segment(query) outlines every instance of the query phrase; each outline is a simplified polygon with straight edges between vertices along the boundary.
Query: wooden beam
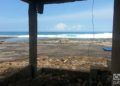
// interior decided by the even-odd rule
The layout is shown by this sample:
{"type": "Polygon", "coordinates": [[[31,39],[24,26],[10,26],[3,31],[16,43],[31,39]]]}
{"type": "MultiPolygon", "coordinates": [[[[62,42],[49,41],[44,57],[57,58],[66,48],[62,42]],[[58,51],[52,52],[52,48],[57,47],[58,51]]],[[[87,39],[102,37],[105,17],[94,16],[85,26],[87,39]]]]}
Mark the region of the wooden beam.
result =
{"type": "Polygon", "coordinates": [[[114,17],[113,30],[113,39],[112,52],[112,69],[113,73],[120,73],[120,0],[114,0],[114,17]]]}
{"type": "Polygon", "coordinates": [[[32,77],[35,77],[36,76],[37,68],[37,16],[36,3],[29,3],[29,65],[30,63],[32,77]]]}
{"type": "Polygon", "coordinates": [[[37,2],[43,2],[45,4],[57,4],[70,2],[81,1],[86,1],[84,0],[20,0],[28,3],[34,2],[32,1],[37,2]]]}
{"type": "Polygon", "coordinates": [[[42,3],[37,3],[36,6],[37,12],[41,14],[43,14],[44,6],[44,4],[42,3]]]}

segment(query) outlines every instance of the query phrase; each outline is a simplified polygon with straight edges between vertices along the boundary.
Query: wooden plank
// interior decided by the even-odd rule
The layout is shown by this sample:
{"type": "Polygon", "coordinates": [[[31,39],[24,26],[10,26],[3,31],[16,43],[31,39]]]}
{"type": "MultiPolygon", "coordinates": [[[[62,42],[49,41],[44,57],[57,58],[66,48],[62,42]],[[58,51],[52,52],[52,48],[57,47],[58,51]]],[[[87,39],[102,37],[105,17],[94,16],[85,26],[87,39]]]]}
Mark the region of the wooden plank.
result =
{"type": "Polygon", "coordinates": [[[44,4],[42,3],[37,3],[36,6],[37,12],[41,14],[43,14],[44,6],[44,4]]]}
{"type": "Polygon", "coordinates": [[[113,43],[112,48],[113,46],[112,51],[112,69],[113,73],[120,73],[120,0],[114,0],[114,17],[113,30],[113,43]]]}
{"type": "Polygon", "coordinates": [[[36,4],[34,3],[29,3],[29,63],[31,67],[31,71],[32,77],[35,77],[37,70],[37,15],[36,4]]]}

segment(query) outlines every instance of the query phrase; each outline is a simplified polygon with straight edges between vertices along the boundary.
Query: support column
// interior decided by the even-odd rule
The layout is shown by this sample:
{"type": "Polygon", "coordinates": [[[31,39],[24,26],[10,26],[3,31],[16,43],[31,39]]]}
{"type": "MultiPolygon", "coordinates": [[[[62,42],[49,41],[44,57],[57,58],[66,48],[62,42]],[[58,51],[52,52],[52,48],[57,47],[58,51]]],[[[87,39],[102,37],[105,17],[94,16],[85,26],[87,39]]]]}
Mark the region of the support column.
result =
{"type": "Polygon", "coordinates": [[[31,68],[31,72],[33,79],[36,75],[37,69],[37,16],[36,3],[31,3],[33,2],[29,3],[29,64],[31,68]]]}
{"type": "Polygon", "coordinates": [[[114,17],[113,30],[113,39],[112,52],[112,69],[113,73],[120,73],[120,0],[114,0],[114,17]]]}

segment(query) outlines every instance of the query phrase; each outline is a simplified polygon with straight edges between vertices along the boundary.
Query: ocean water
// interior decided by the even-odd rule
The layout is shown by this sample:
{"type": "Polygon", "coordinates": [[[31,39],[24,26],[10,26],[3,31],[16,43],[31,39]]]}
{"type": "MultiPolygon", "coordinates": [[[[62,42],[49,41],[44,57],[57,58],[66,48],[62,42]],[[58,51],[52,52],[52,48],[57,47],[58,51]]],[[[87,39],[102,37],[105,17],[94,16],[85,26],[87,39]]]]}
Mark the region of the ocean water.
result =
{"type": "MultiPolygon", "coordinates": [[[[74,38],[83,39],[98,38],[96,39],[103,38],[103,39],[106,38],[112,38],[112,33],[110,32],[95,32],[94,34],[91,32],[38,32],[38,38],[74,38]]],[[[28,34],[30,33],[26,32],[0,32],[0,37],[13,37],[8,39],[4,40],[6,41],[7,40],[7,41],[11,40],[15,40],[24,39],[22,40],[29,38],[29,35],[28,34]]]]}
{"type": "MultiPolygon", "coordinates": [[[[49,38],[112,38],[112,33],[110,32],[95,32],[94,34],[91,32],[38,32],[38,37],[49,38]]],[[[29,37],[28,32],[0,32],[0,37],[14,37],[23,38],[21,37],[26,38],[24,37],[28,38],[29,37]]]]}

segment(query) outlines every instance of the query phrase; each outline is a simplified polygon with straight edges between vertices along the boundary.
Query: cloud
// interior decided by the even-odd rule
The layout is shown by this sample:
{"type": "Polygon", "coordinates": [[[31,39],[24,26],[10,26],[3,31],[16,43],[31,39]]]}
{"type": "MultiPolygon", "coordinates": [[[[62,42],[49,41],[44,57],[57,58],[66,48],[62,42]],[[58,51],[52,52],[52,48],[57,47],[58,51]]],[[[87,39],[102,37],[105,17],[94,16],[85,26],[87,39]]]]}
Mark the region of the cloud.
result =
{"type": "Polygon", "coordinates": [[[82,31],[86,30],[86,26],[78,24],[71,26],[69,30],[72,31],[82,31]]]}
{"type": "Polygon", "coordinates": [[[76,24],[72,25],[63,23],[59,23],[55,25],[54,30],[55,31],[64,31],[68,32],[66,31],[70,32],[73,31],[71,32],[76,31],[80,31],[86,28],[85,27],[84,25],[76,24]]]}
{"type": "Polygon", "coordinates": [[[59,23],[54,27],[61,30],[62,30],[66,29],[67,25],[63,23],[59,23]]]}
{"type": "Polygon", "coordinates": [[[72,29],[82,29],[83,27],[83,25],[74,25],[73,24],[72,29]]]}

